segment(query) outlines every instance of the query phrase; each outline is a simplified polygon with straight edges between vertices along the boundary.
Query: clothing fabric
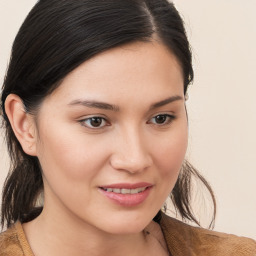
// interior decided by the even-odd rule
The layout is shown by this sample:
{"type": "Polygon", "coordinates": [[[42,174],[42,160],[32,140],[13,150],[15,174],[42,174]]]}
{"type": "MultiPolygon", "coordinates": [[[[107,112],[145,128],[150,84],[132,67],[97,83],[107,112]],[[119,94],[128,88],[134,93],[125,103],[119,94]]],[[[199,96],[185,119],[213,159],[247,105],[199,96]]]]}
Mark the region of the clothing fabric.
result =
{"type": "Polygon", "coordinates": [[[29,245],[25,235],[24,231],[20,222],[18,222],[15,224],[10,228],[4,232],[0,234],[0,256],[34,256],[34,255],[29,245]]]}
{"type": "MultiPolygon", "coordinates": [[[[169,251],[171,256],[256,256],[256,241],[251,239],[217,232],[191,226],[170,217],[162,213],[162,217],[159,223],[162,229],[169,251]]],[[[26,238],[24,231],[20,222],[18,222],[6,231],[0,234],[0,256],[34,256],[26,238]]]]}
{"type": "Polygon", "coordinates": [[[171,256],[256,256],[256,241],[248,238],[217,232],[197,227],[193,227],[189,225],[172,218],[162,213],[162,217],[160,221],[160,225],[162,229],[171,256]]]}

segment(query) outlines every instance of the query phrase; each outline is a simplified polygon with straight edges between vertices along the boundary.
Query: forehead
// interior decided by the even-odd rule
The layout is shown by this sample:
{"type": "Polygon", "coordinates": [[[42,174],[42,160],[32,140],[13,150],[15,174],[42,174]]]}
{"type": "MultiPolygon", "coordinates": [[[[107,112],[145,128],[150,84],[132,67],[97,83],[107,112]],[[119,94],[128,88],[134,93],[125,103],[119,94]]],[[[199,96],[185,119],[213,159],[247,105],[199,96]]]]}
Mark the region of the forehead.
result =
{"type": "Polygon", "coordinates": [[[166,96],[179,95],[183,95],[183,77],[181,67],[176,57],[161,43],[155,41],[146,43],[138,42],[114,48],[97,55],[79,66],[65,77],[61,85],[52,93],[51,97],[58,97],[62,101],[70,101],[85,97],[90,100],[104,100],[119,101],[124,97],[133,101],[139,96],[143,98],[147,98],[153,101],[157,101],[159,97],[166,98],[166,96]]]}

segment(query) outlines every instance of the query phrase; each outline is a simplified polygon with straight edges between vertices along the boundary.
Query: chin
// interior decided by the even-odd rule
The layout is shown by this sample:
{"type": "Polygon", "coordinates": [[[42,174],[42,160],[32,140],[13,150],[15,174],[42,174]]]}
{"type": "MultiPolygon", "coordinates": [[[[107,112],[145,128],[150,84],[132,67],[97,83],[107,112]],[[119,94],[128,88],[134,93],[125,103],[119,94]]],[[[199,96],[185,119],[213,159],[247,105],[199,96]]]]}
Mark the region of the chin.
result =
{"type": "Polygon", "coordinates": [[[116,219],[109,218],[108,221],[99,225],[101,223],[97,223],[99,228],[103,229],[106,231],[105,232],[117,235],[117,234],[122,235],[134,234],[142,232],[145,228],[152,220],[152,218],[145,216],[136,217],[131,215],[129,216],[125,215],[121,218],[114,218],[116,219]]]}
{"type": "Polygon", "coordinates": [[[116,235],[122,235],[137,234],[143,231],[145,228],[149,223],[145,224],[147,225],[142,225],[142,223],[141,222],[138,226],[137,222],[134,226],[134,224],[131,225],[129,222],[129,224],[121,225],[114,227],[112,226],[109,230],[111,234],[116,235]]]}

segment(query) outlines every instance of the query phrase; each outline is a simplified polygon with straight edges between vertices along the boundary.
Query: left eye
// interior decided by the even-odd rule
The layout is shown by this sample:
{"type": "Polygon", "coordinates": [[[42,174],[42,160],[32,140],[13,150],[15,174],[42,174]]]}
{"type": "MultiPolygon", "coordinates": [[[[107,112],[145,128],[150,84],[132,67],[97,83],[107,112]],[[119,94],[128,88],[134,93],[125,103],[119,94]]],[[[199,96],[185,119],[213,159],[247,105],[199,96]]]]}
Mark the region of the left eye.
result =
{"type": "Polygon", "coordinates": [[[174,116],[166,114],[161,114],[156,116],[155,116],[152,118],[151,118],[149,122],[157,125],[163,125],[171,123],[175,118],[174,116]]]}
{"type": "Polygon", "coordinates": [[[80,121],[82,124],[83,125],[89,128],[101,128],[107,125],[107,121],[104,118],[100,117],[91,117],[80,121]]]}

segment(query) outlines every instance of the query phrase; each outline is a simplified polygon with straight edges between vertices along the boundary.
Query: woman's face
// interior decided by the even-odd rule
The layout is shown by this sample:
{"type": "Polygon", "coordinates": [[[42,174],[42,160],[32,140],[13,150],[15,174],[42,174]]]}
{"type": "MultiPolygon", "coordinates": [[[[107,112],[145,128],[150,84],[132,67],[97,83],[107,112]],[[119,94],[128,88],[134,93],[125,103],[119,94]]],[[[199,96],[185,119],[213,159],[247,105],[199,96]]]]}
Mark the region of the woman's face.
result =
{"type": "Polygon", "coordinates": [[[149,223],[159,210],[173,188],[177,179],[184,157],[187,145],[187,123],[183,91],[183,77],[181,68],[175,57],[161,43],[135,43],[112,49],[100,54],[81,65],[68,75],[54,92],[44,100],[40,109],[37,122],[38,135],[36,147],[37,155],[42,166],[45,194],[45,205],[43,214],[56,220],[75,221],[83,225],[99,229],[109,233],[118,234],[139,232],[149,223]]]}

